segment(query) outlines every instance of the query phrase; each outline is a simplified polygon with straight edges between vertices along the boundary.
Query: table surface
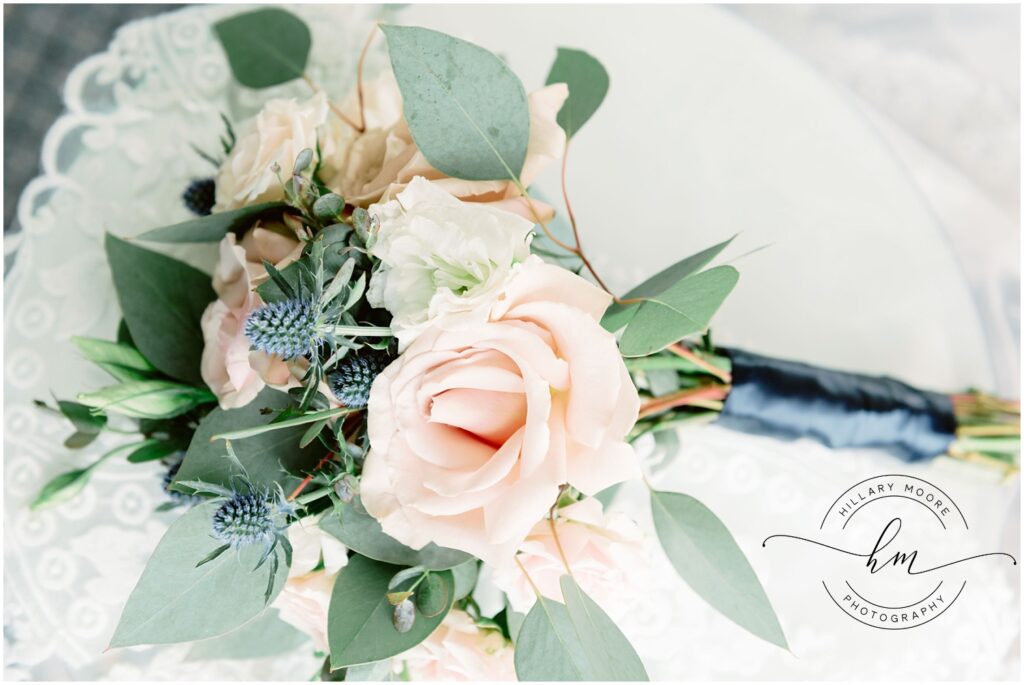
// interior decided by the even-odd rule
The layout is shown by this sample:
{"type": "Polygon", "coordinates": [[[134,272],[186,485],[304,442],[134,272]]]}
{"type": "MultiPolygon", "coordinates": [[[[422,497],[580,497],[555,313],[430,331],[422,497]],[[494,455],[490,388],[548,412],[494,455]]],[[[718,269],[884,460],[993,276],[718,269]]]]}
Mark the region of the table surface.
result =
{"type": "MultiPolygon", "coordinates": [[[[541,84],[556,44],[579,46],[599,56],[613,74],[610,97],[573,149],[573,199],[598,264],[620,288],[682,254],[741,230],[740,253],[771,242],[772,248],[739,259],[743,281],[715,324],[721,338],[753,349],[861,370],[887,372],[929,387],[952,388],[973,383],[1015,394],[1020,340],[1016,338],[1019,230],[1000,178],[973,177],[891,112],[870,99],[879,89],[861,78],[864,97],[836,75],[883,64],[884,24],[854,13],[842,20],[790,10],[687,8],[421,7],[405,9],[404,21],[440,27],[506,55],[529,89],[541,84]],[[824,59],[820,41],[847,57],[824,59]],[[639,237],[623,245],[617,236],[627,228],[639,237]],[[787,32],[798,51],[779,43],[787,32]]],[[[161,497],[152,469],[114,464],[71,506],[29,515],[24,506],[40,482],[111,445],[106,438],[82,455],[63,451],[64,426],[28,406],[51,389],[61,396],[103,381],[75,357],[66,338],[73,334],[111,335],[118,317],[100,246],[103,230],[128,233],[184,215],[175,187],[200,172],[201,161],[181,156],[182,143],[207,130],[212,140],[219,108],[238,116],[254,110],[261,99],[230,85],[224,61],[208,33],[209,22],[232,8],[203,7],[130,26],[119,33],[113,47],[73,71],[64,95],[71,114],[57,123],[42,149],[45,175],[27,188],[18,209],[25,233],[5,291],[5,467],[7,676],[32,678],[243,677],[306,679],[309,654],[260,662],[181,662],[187,646],[100,654],[128,590],[169,518],[150,514],[161,497]]],[[[954,484],[957,500],[979,523],[978,548],[1014,546],[1019,538],[1019,482],[943,461],[911,469],[880,451],[832,451],[806,441],[793,443],[705,428],[686,432],[680,459],[656,475],[658,486],[693,493],[720,514],[748,553],[775,604],[797,658],[758,642],[709,610],[657,558],[659,597],[673,597],[670,607],[645,604],[626,628],[657,677],[712,678],[842,677],[1013,678],[1020,668],[1012,654],[1019,633],[1017,577],[988,569],[977,570],[980,592],[953,625],[925,627],[895,641],[868,634],[807,595],[788,567],[754,553],[767,529],[799,527],[802,513],[861,478],[897,469],[954,484]]],[[[351,84],[352,57],[330,46],[362,43],[373,12],[367,8],[301,7],[314,26],[314,60],[320,81],[343,93],[351,84]]],[[[967,98],[978,65],[941,59],[935,71],[913,51],[929,52],[897,32],[900,48],[888,84],[931,73],[936,92],[951,77],[967,98]]],[[[627,490],[620,503],[650,528],[641,493],[627,490]]],[[[975,127],[970,117],[955,119],[963,131],[975,127]]]]}

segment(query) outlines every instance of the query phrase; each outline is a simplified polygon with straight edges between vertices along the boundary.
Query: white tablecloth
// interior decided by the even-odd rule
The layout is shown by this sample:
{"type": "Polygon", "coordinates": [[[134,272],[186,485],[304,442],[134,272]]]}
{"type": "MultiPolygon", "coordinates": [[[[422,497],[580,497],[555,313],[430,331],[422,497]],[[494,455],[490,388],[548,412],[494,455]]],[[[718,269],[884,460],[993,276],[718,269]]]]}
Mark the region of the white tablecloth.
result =
{"type": "MultiPolygon", "coordinates": [[[[601,58],[613,76],[608,101],[574,145],[570,184],[589,250],[616,287],[624,287],[680,256],[742,231],[731,258],[768,243],[771,248],[739,260],[743,280],[716,322],[717,338],[755,350],[864,371],[887,372],[938,390],[973,385],[1015,393],[1020,341],[1016,339],[1017,217],[957,167],[910,137],[903,125],[835,80],[830,82],[764,33],[729,12],[704,7],[415,7],[403,19],[467,37],[505,55],[530,89],[541,85],[557,44],[585,48],[601,58]],[[985,234],[985,240],[964,241],[964,227],[985,234]]],[[[25,506],[44,479],[88,461],[118,441],[108,435],[81,453],[63,449],[64,423],[31,407],[31,399],[70,395],[105,379],[79,359],[67,339],[74,334],[112,336],[119,314],[102,253],[102,232],[129,234],[186,217],[177,194],[189,179],[209,172],[186,144],[214,145],[221,109],[234,117],[253,111],[259,100],[234,86],[208,24],[236,8],[200,7],[126,26],[107,52],[84,62],[70,77],[65,94],[69,112],[48,136],[43,152],[45,175],[27,189],[18,210],[25,233],[5,291],[5,675],[26,678],[308,679],[317,663],[307,652],[261,662],[181,662],[186,646],[103,652],[124,600],[171,515],[151,514],[162,500],[155,467],[108,463],[77,501],[60,508],[30,514],[25,506]]],[[[692,493],[713,508],[729,526],[759,573],[790,640],[792,655],[759,642],[710,610],[656,557],[658,588],[624,626],[655,678],[1012,678],[1018,675],[1019,603],[1016,573],[977,566],[973,596],[948,619],[895,637],[865,628],[840,615],[800,574],[759,548],[762,537],[805,524],[804,515],[863,477],[896,470],[939,480],[977,524],[977,547],[1012,550],[1019,536],[1019,481],[945,461],[911,470],[887,455],[871,451],[832,451],[806,441],[790,443],[708,427],[685,432],[681,457],[657,477],[658,486],[692,493]]],[[[354,58],[367,33],[373,8],[301,7],[314,29],[314,77],[338,94],[350,87],[354,58]]],[[[629,488],[618,502],[650,527],[642,492],[629,488]]],[[[541,184],[554,197],[558,186],[550,175],[541,184]]],[[[303,96],[301,83],[278,90],[303,96]]],[[[810,21],[798,38],[822,26],[810,21]]]]}

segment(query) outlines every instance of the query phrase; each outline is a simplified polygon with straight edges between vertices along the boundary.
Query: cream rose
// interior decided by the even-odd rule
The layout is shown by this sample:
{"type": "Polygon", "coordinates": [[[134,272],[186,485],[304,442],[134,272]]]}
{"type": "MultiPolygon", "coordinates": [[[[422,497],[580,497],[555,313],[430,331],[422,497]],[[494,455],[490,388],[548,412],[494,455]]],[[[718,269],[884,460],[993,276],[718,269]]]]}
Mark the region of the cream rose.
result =
{"type": "Polygon", "coordinates": [[[264,259],[282,268],[299,257],[303,247],[294,230],[281,223],[256,224],[239,242],[231,232],[221,241],[219,258],[212,284],[218,298],[207,307],[201,321],[205,344],[201,360],[201,375],[225,410],[247,405],[267,384],[283,387],[295,384],[292,364],[258,351],[250,351],[250,343],[244,332],[244,324],[250,313],[264,303],[253,289],[268,277],[262,263],[264,259]]]}
{"type": "Polygon", "coordinates": [[[480,629],[465,611],[453,609],[427,639],[393,660],[395,673],[401,673],[406,670],[412,681],[505,681],[516,680],[512,647],[499,631],[480,629]]]}
{"type": "Polygon", "coordinates": [[[278,609],[280,618],[311,637],[316,649],[323,652],[329,651],[327,635],[327,617],[331,594],[339,570],[347,564],[347,551],[344,545],[328,534],[323,533],[315,520],[308,518],[291,525],[287,532],[293,551],[289,576],[281,592],[275,600],[273,606],[278,609]],[[315,570],[322,558],[324,568],[315,570]]]}
{"type": "Polygon", "coordinates": [[[422,334],[375,381],[369,399],[368,433],[372,447],[364,466],[361,490],[364,505],[389,535],[416,549],[430,542],[467,551],[495,565],[507,561],[556,499],[560,485],[566,482],[591,495],[617,482],[640,476],[636,455],[624,438],[636,420],[640,401],[612,337],[598,323],[611,297],[575,274],[531,257],[506,287],[492,309],[489,321],[453,331],[432,328],[422,334]]]}
{"type": "MultiPolygon", "coordinates": [[[[588,498],[559,510],[555,522],[558,538],[574,577],[582,589],[615,619],[623,617],[646,587],[650,561],[645,539],[637,524],[621,513],[604,515],[599,500],[588,498]]],[[[564,602],[559,581],[567,572],[555,539],[550,519],[538,522],[520,548],[515,560],[510,559],[493,570],[491,581],[506,594],[510,605],[516,612],[528,613],[536,600],[536,594],[520,566],[524,567],[542,595],[560,602],[564,602]]]]}
{"type": "MultiPolygon", "coordinates": [[[[388,70],[363,86],[364,133],[357,133],[331,164],[338,172],[326,182],[350,203],[360,206],[393,199],[416,177],[424,177],[462,200],[493,205],[535,221],[535,212],[546,221],[555,214],[550,205],[534,200],[532,210],[513,182],[505,180],[471,181],[451,178],[432,167],[416,146],[402,114],[402,97],[392,72],[388,70]]],[[[553,84],[529,95],[530,129],[526,159],[519,179],[528,187],[546,166],[563,155],[566,137],[555,117],[569,95],[566,84],[553,84]]],[[[359,122],[360,110],[357,97],[353,92],[342,105],[342,110],[352,121],[359,122]]]]}
{"type": "Polygon", "coordinates": [[[318,93],[310,99],[300,103],[294,99],[269,100],[257,115],[240,126],[237,140],[228,158],[223,162],[216,178],[216,204],[213,211],[224,211],[247,205],[283,199],[284,195],[281,179],[287,179],[292,175],[295,159],[304,148],[317,152],[318,145],[323,161],[321,171],[324,177],[332,177],[336,172],[333,161],[343,154],[355,132],[330,112],[324,93],[318,93]],[[280,167],[280,179],[273,169],[275,164],[280,167]]]}
{"type": "Polygon", "coordinates": [[[529,256],[530,222],[514,214],[487,206],[462,202],[423,178],[415,178],[396,200],[371,207],[370,211],[380,222],[379,229],[367,248],[382,263],[373,276],[366,297],[373,306],[386,308],[394,316],[391,323],[402,351],[427,327],[449,328],[486,321],[495,300],[512,277],[517,266],[529,256]]]}

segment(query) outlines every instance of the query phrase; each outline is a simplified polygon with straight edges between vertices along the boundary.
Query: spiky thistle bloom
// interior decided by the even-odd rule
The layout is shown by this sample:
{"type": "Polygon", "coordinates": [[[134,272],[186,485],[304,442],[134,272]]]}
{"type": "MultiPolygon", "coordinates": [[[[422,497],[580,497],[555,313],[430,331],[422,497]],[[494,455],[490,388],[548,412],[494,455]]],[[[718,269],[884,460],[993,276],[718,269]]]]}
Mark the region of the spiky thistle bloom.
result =
{"type": "Polygon", "coordinates": [[[179,452],[165,473],[162,480],[162,488],[174,505],[185,505],[190,506],[203,501],[203,498],[197,495],[190,495],[171,489],[170,486],[183,463],[184,453],[179,452]]]}
{"type": "Polygon", "coordinates": [[[199,216],[205,216],[211,214],[215,201],[215,180],[211,178],[193,180],[182,194],[182,201],[189,210],[199,216]]]}
{"type": "Polygon", "coordinates": [[[235,548],[258,544],[271,545],[279,531],[275,505],[265,492],[237,493],[225,502],[214,512],[211,526],[214,537],[235,548]]]}
{"type": "Polygon", "coordinates": [[[252,312],[246,321],[244,331],[251,343],[253,348],[286,359],[310,355],[318,349],[322,341],[318,329],[319,312],[315,302],[311,299],[296,298],[267,304],[252,312]]]}
{"type": "Polygon", "coordinates": [[[375,378],[390,364],[390,356],[385,352],[368,348],[364,348],[347,355],[339,364],[337,370],[329,375],[328,382],[333,395],[347,407],[357,409],[367,406],[370,390],[375,378]]]}

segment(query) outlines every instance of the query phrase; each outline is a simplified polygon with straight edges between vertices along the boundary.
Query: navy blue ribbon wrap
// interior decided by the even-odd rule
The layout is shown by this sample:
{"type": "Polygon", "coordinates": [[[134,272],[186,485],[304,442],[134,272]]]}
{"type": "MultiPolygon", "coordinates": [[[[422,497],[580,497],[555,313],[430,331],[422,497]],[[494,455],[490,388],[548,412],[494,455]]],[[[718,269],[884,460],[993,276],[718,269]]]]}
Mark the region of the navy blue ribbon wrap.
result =
{"type": "Polygon", "coordinates": [[[929,459],[946,452],[955,437],[956,419],[950,397],[936,393],[920,390],[888,377],[875,377],[826,369],[802,363],[781,360],[733,349],[724,351],[732,361],[732,385],[719,420],[724,426],[748,432],[780,433],[790,437],[812,437],[833,448],[860,447],[877,447],[889,449],[905,460],[911,462],[929,459]]]}

